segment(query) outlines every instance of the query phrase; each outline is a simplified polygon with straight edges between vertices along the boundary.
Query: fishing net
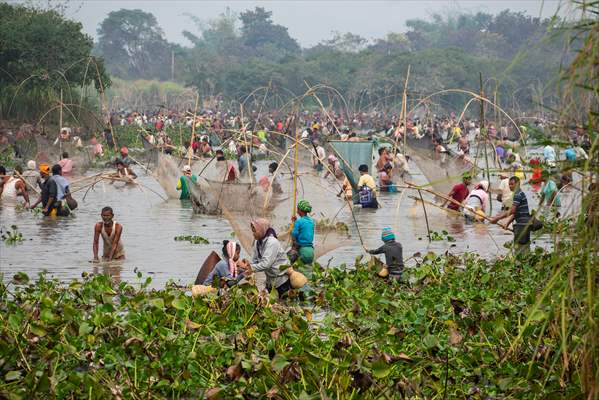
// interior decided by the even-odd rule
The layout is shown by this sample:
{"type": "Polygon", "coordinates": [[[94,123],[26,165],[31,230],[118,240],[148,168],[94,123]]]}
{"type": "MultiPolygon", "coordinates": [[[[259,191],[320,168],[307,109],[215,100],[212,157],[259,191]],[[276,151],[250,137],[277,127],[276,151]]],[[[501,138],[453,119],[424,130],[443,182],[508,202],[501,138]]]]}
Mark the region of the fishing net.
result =
{"type": "Polygon", "coordinates": [[[181,170],[182,164],[181,160],[178,160],[171,156],[156,151],[152,151],[156,161],[157,162],[150,164],[154,177],[163,189],[169,198],[174,199],[179,199],[181,192],[176,190],[178,179],[182,174],[181,170]]]}
{"type": "Polygon", "coordinates": [[[83,175],[89,169],[93,162],[93,154],[90,147],[83,146],[79,146],[75,143],[71,142],[56,143],[46,136],[35,135],[36,147],[35,154],[30,154],[30,158],[35,160],[38,165],[41,163],[47,163],[50,165],[56,164],[61,159],[64,152],[68,153],[70,159],[73,161],[74,167],[73,173],[76,175],[83,175]]]}
{"type": "MultiPolygon", "coordinates": [[[[188,179],[194,211],[198,213],[223,216],[230,224],[237,238],[247,252],[251,253],[253,238],[250,227],[251,220],[257,218],[267,218],[278,233],[280,241],[287,241],[290,235],[291,223],[290,218],[294,208],[294,160],[293,149],[281,163],[275,176],[269,176],[267,169],[268,161],[257,162],[255,177],[244,176],[234,182],[225,182],[228,167],[226,163],[237,163],[233,161],[219,162],[205,159],[195,161],[192,165],[192,170],[195,175],[200,175],[195,185],[188,179]],[[264,176],[269,177],[265,186],[264,176]],[[257,185],[256,180],[262,183],[257,185]]],[[[339,189],[317,174],[311,165],[311,154],[309,149],[303,148],[298,151],[297,186],[297,200],[302,199],[308,200],[313,206],[313,218],[320,219],[335,220],[344,203],[336,197],[339,189]]],[[[180,193],[176,189],[176,184],[181,174],[182,166],[171,156],[160,154],[153,174],[170,198],[178,198],[180,193]]],[[[317,257],[349,243],[346,232],[327,231],[315,235],[315,253],[317,257]]]]}
{"type": "Polygon", "coordinates": [[[411,158],[416,164],[422,173],[427,179],[431,187],[436,191],[442,193],[448,193],[455,184],[457,182],[461,180],[461,175],[467,171],[471,171],[474,167],[472,160],[468,158],[455,156],[450,153],[436,153],[432,150],[426,150],[412,147],[408,147],[408,153],[411,158]]]}

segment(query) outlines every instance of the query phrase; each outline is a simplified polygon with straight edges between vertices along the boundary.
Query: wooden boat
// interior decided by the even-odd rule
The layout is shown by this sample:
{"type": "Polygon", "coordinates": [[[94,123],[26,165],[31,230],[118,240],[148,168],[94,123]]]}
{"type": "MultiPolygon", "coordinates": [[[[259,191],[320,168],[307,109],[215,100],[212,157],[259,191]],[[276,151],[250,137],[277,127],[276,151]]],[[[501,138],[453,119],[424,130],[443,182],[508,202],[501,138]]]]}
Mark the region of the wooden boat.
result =
{"type": "Polygon", "coordinates": [[[194,285],[201,285],[212,271],[218,262],[221,261],[221,257],[213,250],[205,260],[201,267],[195,280],[194,285]]]}

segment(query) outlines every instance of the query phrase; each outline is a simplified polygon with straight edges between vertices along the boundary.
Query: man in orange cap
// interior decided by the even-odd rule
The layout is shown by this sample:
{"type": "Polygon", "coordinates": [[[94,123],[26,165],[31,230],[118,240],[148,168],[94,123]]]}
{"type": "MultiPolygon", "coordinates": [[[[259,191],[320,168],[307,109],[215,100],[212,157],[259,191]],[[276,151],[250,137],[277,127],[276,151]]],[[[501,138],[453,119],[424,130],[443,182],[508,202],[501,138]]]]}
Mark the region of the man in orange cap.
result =
{"type": "Polygon", "coordinates": [[[58,192],[58,188],[56,182],[51,178],[50,173],[50,166],[45,163],[39,165],[39,169],[42,180],[41,188],[42,190],[40,198],[33,204],[31,206],[32,209],[41,203],[43,208],[43,213],[46,217],[51,215],[56,216],[58,211],[56,207],[54,207],[57,198],[58,192]]]}
{"type": "Polygon", "coordinates": [[[128,148],[124,146],[120,149],[120,156],[117,157],[115,161],[115,166],[118,161],[121,161],[124,165],[124,166],[128,168],[133,162],[133,161],[128,155],[128,148]]]}

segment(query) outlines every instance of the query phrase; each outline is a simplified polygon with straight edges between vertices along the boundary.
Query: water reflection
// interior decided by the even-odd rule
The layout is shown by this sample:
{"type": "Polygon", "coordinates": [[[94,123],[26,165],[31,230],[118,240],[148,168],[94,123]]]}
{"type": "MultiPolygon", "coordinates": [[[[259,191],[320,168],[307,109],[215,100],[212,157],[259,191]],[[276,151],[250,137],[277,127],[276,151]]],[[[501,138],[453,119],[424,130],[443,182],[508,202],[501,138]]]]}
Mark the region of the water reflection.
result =
{"type": "Polygon", "coordinates": [[[125,261],[115,261],[111,262],[90,263],[93,265],[92,273],[96,274],[100,273],[108,275],[112,278],[115,283],[119,283],[121,280],[121,274],[123,263],[125,261]]]}

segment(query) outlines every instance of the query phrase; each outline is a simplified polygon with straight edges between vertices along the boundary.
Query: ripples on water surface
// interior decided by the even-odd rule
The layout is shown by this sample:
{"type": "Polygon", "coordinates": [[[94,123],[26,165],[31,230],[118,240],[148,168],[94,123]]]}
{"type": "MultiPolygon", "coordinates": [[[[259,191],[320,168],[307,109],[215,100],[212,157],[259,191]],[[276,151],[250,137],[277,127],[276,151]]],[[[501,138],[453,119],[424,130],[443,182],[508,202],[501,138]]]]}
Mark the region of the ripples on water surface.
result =
{"type": "MultiPolygon", "coordinates": [[[[82,201],[84,190],[75,195],[80,205],[71,217],[59,219],[44,218],[28,212],[17,212],[12,208],[0,207],[0,224],[4,229],[16,224],[26,240],[21,244],[10,246],[0,243],[0,273],[4,274],[4,280],[9,279],[19,270],[33,276],[46,269],[50,275],[65,281],[80,277],[82,272],[105,272],[123,280],[137,282],[135,269],[153,278],[152,286],[161,287],[169,279],[184,285],[192,283],[203,260],[213,249],[220,253],[222,240],[230,238],[232,230],[224,218],[212,216],[194,215],[190,204],[176,200],[164,201],[147,189],[143,191],[137,186],[124,186],[103,181],[87,194],[86,200],[82,201]],[[127,259],[121,264],[91,264],[92,254],[93,226],[98,221],[101,208],[108,205],[115,210],[115,220],[124,225],[123,239],[127,259]],[[210,240],[211,245],[197,245],[173,240],[176,235],[200,235],[210,240]]],[[[355,216],[367,248],[381,246],[380,232],[383,227],[390,226],[403,246],[405,259],[416,252],[449,250],[455,253],[472,251],[484,256],[492,256],[506,251],[502,245],[513,239],[511,234],[494,225],[483,224],[465,225],[462,217],[450,217],[444,212],[433,207],[427,207],[431,230],[440,231],[445,230],[457,240],[453,243],[442,241],[428,242],[422,209],[409,196],[416,194],[411,191],[404,195],[384,193],[379,197],[383,208],[372,210],[355,208],[355,216]],[[399,209],[397,203],[402,199],[399,209]]],[[[325,265],[332,256],[331,265],[353,262],[356,256],[363,254],[350,213],[345,209],[338,218],[350,226],[354,245],[339,248],[318,260],[325,265]]],[[[163,194],[159,184],[151,177],[138,170],[141,183],[163,194]]],[[[417,183],[424,183],[424,178],[416,173],[412,179],[417,183]]],[[[342,201],[332,195],[330,200],[342,206],[342,201]]],[[[529,201],[536,206],[537,200],[528,192],[529,201]]],[[[495,200],[493,206],[494,214],[500,207],[495,200]]],[[[318,212],[318,204],[313,204],[314,211],[318,212]]],[[[568,198],[566,193],[561,201],[568,198]]]]}

